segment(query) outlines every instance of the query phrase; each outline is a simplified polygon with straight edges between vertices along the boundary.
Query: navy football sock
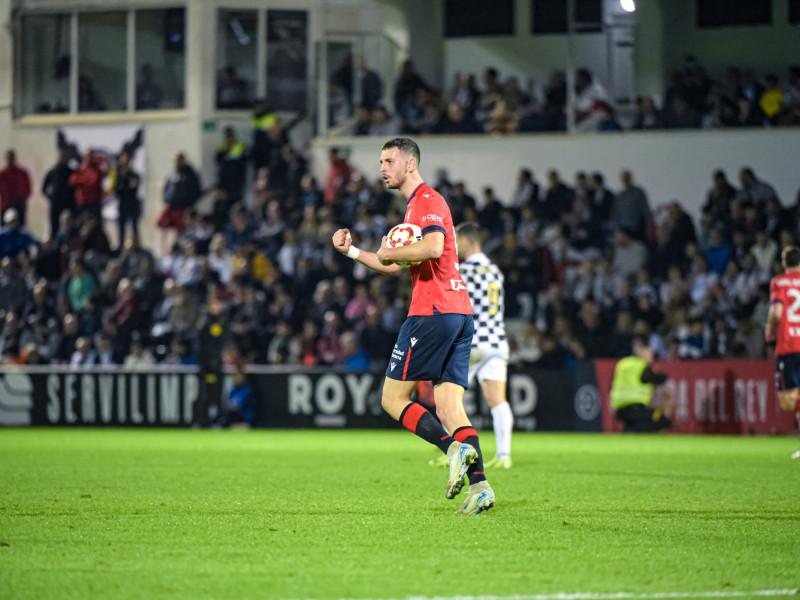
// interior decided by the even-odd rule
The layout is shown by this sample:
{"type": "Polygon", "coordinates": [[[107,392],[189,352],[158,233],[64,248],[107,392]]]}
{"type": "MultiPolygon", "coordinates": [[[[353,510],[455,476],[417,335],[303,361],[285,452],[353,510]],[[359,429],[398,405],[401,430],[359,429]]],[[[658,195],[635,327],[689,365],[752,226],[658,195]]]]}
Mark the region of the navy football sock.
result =
{"type": "Polygon", "coordinates": [[[477,431],[470,426],[466,426],[458,428],[454,431],[453,438],[459,442],[471,445],[476,449],[478,456],[477,461],[470,466],[467,472],[469,479],[469,486],[487,480],[484,473],[483,458],[479,443],[479,437],[477,431]]]}
{"type": "Polygon", "coordinates": [[[428,442],[436,446],[445,454],[449,447],[455,440],[447,432],[443,430],[442,426],[431,413],[419,404],[412,402],[402,412],[399,420],[402,425],[410,431],[428,442]]]}

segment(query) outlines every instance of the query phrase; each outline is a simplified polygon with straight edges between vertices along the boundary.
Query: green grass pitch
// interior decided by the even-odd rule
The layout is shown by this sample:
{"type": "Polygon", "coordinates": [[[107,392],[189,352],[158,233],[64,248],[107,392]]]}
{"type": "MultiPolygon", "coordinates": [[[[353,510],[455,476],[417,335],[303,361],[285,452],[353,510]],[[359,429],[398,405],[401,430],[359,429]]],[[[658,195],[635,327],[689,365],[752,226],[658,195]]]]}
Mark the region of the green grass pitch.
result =
{"type": "MultiPolygon", "coordinates": [[[[790,589],[800,586],[800,462],[789,459],[800,444],[795,438],[774,438],[515,434],[513,470],[488,473],[497,497],[496,508],[477,516],[453,515],[458,504],[444,499],[446,472],[426,465],[436,450],[399,428],[395,431],[176,431],[11,429],[0,431],[0,599],[48,598],[313,599],[536,595],[583,592],[647,595],[790,589]]],[[[487,455],[494,453],[493,436],[485,432],[480,440],[487,455]]]]}

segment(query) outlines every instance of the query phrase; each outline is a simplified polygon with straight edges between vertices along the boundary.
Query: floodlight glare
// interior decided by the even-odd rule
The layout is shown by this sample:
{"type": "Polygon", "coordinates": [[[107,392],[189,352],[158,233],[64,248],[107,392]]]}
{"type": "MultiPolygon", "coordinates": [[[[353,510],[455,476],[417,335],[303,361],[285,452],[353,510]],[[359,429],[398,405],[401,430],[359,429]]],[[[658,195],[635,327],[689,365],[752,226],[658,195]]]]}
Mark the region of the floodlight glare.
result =
{"type": "Polygon", "coordinates": [[[634,0],[620,0],[620,4],[622,9],[627,12],[633,12],[637,9],[636,8],[634,0]]]}

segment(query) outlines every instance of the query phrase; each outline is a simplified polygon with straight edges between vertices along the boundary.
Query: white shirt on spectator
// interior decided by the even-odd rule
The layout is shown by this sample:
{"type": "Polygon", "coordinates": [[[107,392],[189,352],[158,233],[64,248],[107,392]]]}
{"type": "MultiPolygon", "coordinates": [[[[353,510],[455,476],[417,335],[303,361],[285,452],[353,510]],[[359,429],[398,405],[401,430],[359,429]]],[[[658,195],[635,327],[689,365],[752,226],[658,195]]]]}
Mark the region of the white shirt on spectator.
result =
{"type": "Polygon", "coordinates": [[[713,272],[705,272],[696,274],[693,279],[690,295],[693,302],[698,303],[702,301],[705,297],[709,288],[718,281],[718,277],[717,273],[713,272]]]}
{"type": "Polygon", "coordinates": [[[208,257],[209,266],[212,270],[216,271],[220,278],[220,282],[226,285],[231,281],[233,274],[233,254],[226,249],[221,255],[211,253],[208,257]]]}
{"type": "Polygon", "coordinates": [[[770,272],[778,251],[778,244],[773,240],[769,238],[765,246],[761,246],[758,244],[754,244],[749,252],[755,257],[760,268],[767,272],[770,272]]]}

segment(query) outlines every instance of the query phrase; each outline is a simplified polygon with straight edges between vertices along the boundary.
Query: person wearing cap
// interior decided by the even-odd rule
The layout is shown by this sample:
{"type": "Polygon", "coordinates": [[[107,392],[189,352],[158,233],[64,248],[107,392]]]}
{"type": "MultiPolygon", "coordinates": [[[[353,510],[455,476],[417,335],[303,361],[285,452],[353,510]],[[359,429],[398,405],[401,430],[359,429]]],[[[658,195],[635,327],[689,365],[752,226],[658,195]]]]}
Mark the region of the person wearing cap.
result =
{"type": "Polygon", "coordinates": [[[28,252],[33,247],[39,248],[40,242],[33,236],[21,225],[20,216],[17,210],[13,208],[10,208],[3,213],[3,218],[5,226],[0,231],[0,258],[8,257],[15,260],[21,252],[28,252]]]}

